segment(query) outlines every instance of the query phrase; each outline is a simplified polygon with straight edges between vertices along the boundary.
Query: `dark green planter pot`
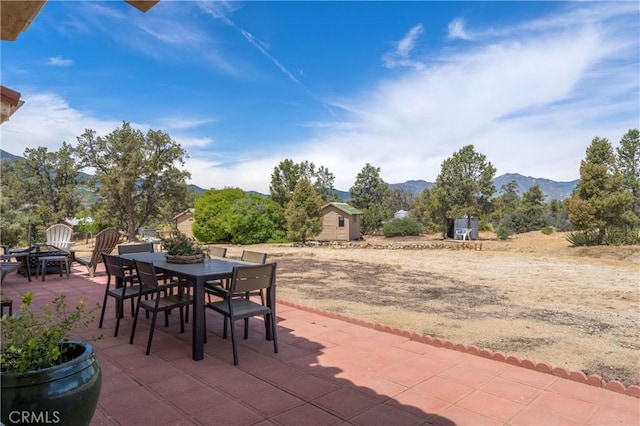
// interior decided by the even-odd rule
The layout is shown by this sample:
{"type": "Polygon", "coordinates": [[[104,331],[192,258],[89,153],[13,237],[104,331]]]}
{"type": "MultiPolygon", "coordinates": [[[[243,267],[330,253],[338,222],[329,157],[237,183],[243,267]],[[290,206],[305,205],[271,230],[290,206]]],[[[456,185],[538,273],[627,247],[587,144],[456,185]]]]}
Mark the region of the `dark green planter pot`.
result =
{"type": "Polygon", "coordinates": [[[72,353],[77,356],[71,360],[50,368],[22,373],[1,373],[1,418],[4,425],[30,424],[55,425],[89,425],[97,406],[101,385],[101,370],[91,345],[81,341],[68,341],[62,345],[73,346],[72,353]]]}

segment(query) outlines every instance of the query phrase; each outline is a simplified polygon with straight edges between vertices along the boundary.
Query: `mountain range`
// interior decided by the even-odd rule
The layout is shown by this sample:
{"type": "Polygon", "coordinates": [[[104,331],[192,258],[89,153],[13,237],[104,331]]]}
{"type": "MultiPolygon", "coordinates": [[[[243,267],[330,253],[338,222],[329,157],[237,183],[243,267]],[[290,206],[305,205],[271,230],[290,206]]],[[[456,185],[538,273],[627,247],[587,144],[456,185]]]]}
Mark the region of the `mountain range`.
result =
{"type": "MultiPolygon", "coordinates": [[[[562,200],[568,198],[577,184],[578,180],[568,181],[570,182],[555,181],[544,178],[536,178],[515,173],[507,173],[494,178],[493,183],[498,193],[500,193],[501,187],[509,182],[514,181],[517,185],[517,193],[521,195],[537,184],[545,195],[545,201],[548,202],[552,200],[562,200]]],[[[433,187],[435,183],[422,180],[411,180],[401,183],[388,184],[391,189],[400,189],[415,196],[420,195],[425,189],[433,187]]],[[[337,191],[340,198],[346,201],[350,199],[349,191],[337,191]]]]}
{"type": "MultiPolygon", "coordinates": [[[[544,178],[537,178],[523,175],[516,173],[507,173],[494,178],[493,182],[498,192],[500,192],[501,187],[509,182],[514,181],[517,185],[517,192],[521,195],[537,184],[545,195],[545,200],[548,202],[552,200],[562,200],[568,198],[577,184],[579,180],[567,181],[569,182],[556,181],[544,178]]],[[[389,184],[390,189],[401,189],[415,196],[420,195],[426,188],[430,188],[435,184],[424,180],[410,180],[405,182],[389,184]]],[[[0,149],[0,159],[12,161],[22,160],[24,158],[9,153],[0,149]]],[[[337,190],[338,196],[347,202],[350,198],[349,191],[337,190]]],[[[205,192],[205,189],[195,185],[189,185],[199,193],[205,192]]]]}

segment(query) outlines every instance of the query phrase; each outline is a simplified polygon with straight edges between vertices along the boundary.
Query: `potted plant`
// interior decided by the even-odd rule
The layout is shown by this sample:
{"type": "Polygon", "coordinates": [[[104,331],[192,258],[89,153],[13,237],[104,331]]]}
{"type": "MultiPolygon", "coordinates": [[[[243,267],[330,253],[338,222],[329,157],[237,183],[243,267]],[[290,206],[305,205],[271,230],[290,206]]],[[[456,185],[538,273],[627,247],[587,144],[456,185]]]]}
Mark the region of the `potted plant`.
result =
{"type": "Polygon", "coordinates": [[[29,423],[36,424],[55,423],[69,425],[88,425],[96,409],[101,387],[101,370],[91,345],[85,342],[67,340],[71,331],[78,328],[85,328],[92,322],[94,309],[90,309],[83,300],[68,313],[65,295],[58,295],[52,300],[53,309],[48,304],[38,314],[32,310],[33,292],[27,292],[21,296],[22,302],[19,314],[0,318],[2,341],[0,350],[1,402],[1,420],[4,425],[29,423]]]}
{"type": "Polygon", "coordinates": [[[166,253],[165,256],[168,263],[198,263],[204,261],[204,250],[198,244],[195,239],[187,237],[186,235],[178,231],[175,236],[162,239],[163,246],[166,253]]]}

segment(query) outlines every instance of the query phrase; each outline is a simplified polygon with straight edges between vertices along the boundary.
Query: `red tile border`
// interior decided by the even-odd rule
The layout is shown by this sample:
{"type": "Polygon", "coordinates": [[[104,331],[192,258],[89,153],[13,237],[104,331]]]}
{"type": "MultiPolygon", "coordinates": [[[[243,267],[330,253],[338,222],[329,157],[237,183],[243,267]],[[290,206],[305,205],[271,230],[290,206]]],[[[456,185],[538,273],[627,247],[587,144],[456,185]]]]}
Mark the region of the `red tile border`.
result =
{"type": "Polygon", "coordinates": [[[640,399],[640,386],[636,385],[625,386],[621,382],[614,380],[607,382],[600,376],[596,374],[588,376],[583,371],[569,371],[560,367],[554,367],[546,363],[538,362],[499,352],[494,352],[490,350],[447,340],[441,338],[423,335],[405,330],[353,318],[343,315],[282,300],[278,300],[280,304],[301,310],[336,319],[383,332],[392,334],[433,346],[454,350],[537,371],[592,386],[601,388],[640,399]]]}

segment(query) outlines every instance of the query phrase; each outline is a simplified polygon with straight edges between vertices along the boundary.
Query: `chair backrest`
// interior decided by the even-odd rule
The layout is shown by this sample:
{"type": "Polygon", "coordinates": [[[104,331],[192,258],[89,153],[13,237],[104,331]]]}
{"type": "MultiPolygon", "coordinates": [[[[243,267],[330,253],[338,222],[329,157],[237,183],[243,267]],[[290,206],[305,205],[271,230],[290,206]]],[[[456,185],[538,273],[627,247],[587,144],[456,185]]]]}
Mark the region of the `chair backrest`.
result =
{"type": "Polygon", "coordinates": [[[67,225],[61,224],[56,224],[46,229],[47,245],[51,245],[65,251],[68,251],[73,243],[72,240],[73,233],[73,229],[67,225]]]}
{"type": "Polygon", "coordinates": [[[158,289],[159,285],[157,275],[153,263],[149,262],[145,262],[134,260],[135,269],[139,280],[142,286],[149,289],[158,289]]]}
{"type": "Polygon", "coordinates": [[[233,267],[233,274],[229,290],[233,294],[257,291],[257,290],[268,289],[274,282],[275,277],[276,263],[264,264],[256,265],[233,267]]]}
{"type": "Polygon", "coordinates": [[[103,262],[104,262],[107,274],[109,278],[112,276],[123,279],[125,278],[125,272],[123,264],[123,260],[119,256],[102,253],[103,262]]]}
{"type": "Polygon", "coordinates": [[[112,228],[106,228],[98,233],[95,238],[95,242],[94,247],[92,253],[91,263],[94,265],[102,261],[102,253],[110,254],[114,249],[118,243],[120,238],[120,233],[116,229],[112,228]]]}
{"type": "Polygon", "coordinates": [[[225,258],[227,253],[227,249],[226,247],[214,246],[208,246],[208,252],[210,256],[225,258]]]}
{"type": "Polygon", "coordinates": [[[243,250],[241,258],[241,260],[247,262],[251,263],[264,264],[266,263],[267,255],[266,253],[263,253],[252,251],[243,250]]]}
{"type": "Polygon", "coordinates": [[[135,253],[154,252],[154,247],[153,243],[142,243],[138,244],[134,244],[118,245],[118,254],[135,253]]]}

